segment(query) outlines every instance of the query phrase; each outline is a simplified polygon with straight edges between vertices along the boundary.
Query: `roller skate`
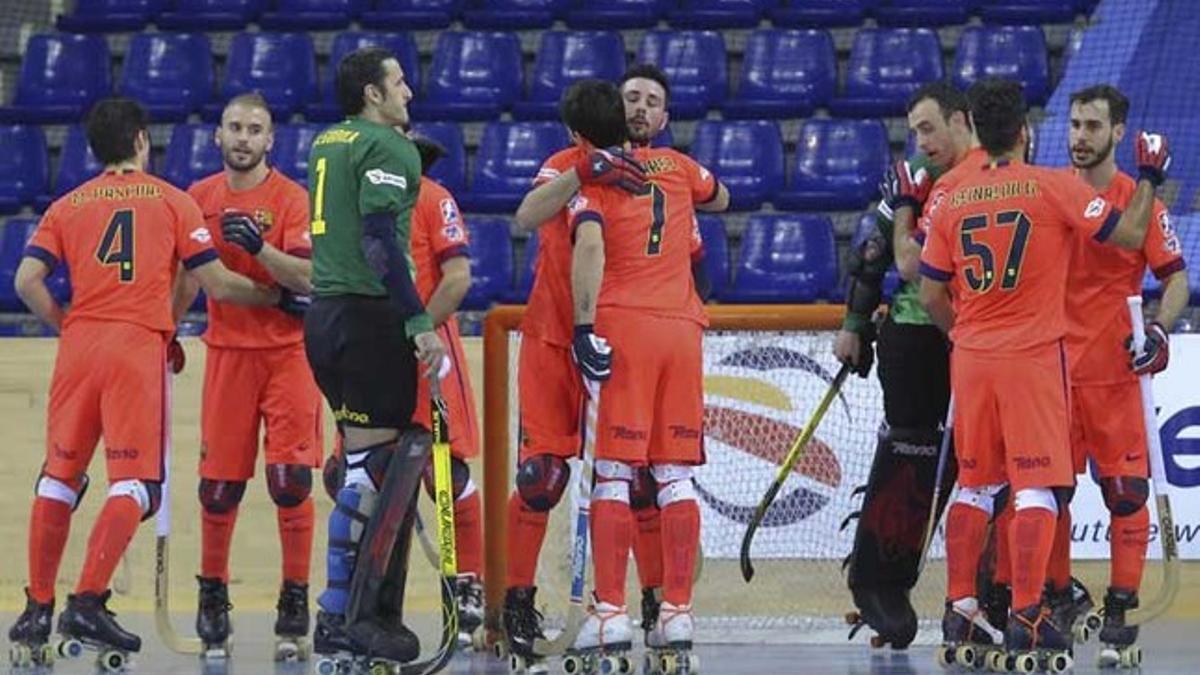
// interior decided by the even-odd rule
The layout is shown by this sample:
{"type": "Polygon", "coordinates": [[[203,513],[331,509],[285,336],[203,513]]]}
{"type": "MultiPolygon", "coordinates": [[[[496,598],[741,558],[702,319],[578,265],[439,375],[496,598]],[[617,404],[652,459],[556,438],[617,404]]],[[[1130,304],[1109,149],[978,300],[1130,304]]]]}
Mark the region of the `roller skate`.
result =
{"type": "Polygon", "coordinates": [[[543,675],[549,672],[543,658],[533,650],[534,640],[546,638],[542,628],[542,615],[535,607],[534,600],[537,588],[532,587],[512,587],[507,589],[502,617],[506,640],[495,643],[496,655],[500,658],[508,658],[509,672],[515,675],[543,675]]]}
{"type": "Polygon", "coordinates": [[[1049,606],[1056,624],[1066,631],[1070,631],[1076,643],[1085,644],[1101,626],[1101,621],[1091,611],[1094,606],[1094,602],[1085,586],[1072,576],[1066,588],[1056,590],[1048,587],[1046,593],[1046,601],[1049,606]]]}
{"type": "Polygon", "coordinates": [[[970,670],[991,667],[997,658],[1003,656],[1004,634],[991,624],[975,598],[965,598],[952,602],[947,601],[942,623],[943,643],[935,652],[935,659],[942,668],[958,667],[970,670]]]}
{"type": "Polygon", "coordinates": [[[641,625],[644,635],[644,644],[647,649],[661,647],[665,645],[657,625],[661,605],[660,588],[649,587],[642,590],[641,615],[641,625]]]}
{"type": "Polygon", "coordinates": [[[83,648],[98,652],[97,665],[104,673],[122,672],[128,663],[130,654],[141,650],[141,638],[125,630],[115,621],[115,614],[107,609],[106,604],[112,592],[106,590],[103,594],[87,593],[69,595],[66,608],[58,618],[57,629],[65,641],[74,641],[83,648]]]}
{"type": "Polygon", "coordinates": [[[572,648],[568,649],[563,658],[563,671],[569,675],[598,673],[608,675],[632,673],[633,669],[629,654],[632,644],[632,625],[625,607],[620,607],[593,599],[593,604],[572,648]]]}
{"type": "Polygon", "coordinates": [[[1102,644],[1097,660],[1099,668],[1138,668],[1141,664],[1141,651],[1139,646],[1135,644],[1138,634],[1138,625],[1126,625],[1126,612],[1139,606],[1136,592],[1113,588],[1109,588],[1104,599],[1103,616],[1103,624],[1099,632],[1099,637],[1102,644]]]}
{"type": "Polygon", "coordinates": [[[699,657],[693,651],[693,642],[694,622],[690,605],[677,606],[663,601],[658,609],[658,616],[654,628],[647,633],[647,651],[643,660],[643,674],[648,675],[685,675],[699,672],[699,657]]]}
{"type": "Polygon", "coordinates": [[[1023,609],[1013,611],[1009,618],[1005,635],[1005,646],[1006,652],[1001,665],[999,658],[991,665],[993,670],[1003,670],[1025,673],[1040,671],[1060,673],[1073,668],[1072,636],[1056,624],[1049,608],[1038,605],[1032,605],[1023,609]]]}
{"type": "Polygon", "coordinates": [[[1006,626],[1011,603],[1011,590],[1007,584],[1001,583],[990,583],[984,596],[981,608],[985,615],[989,624],[994,627],[1006,626]]]}
{"type": "Polygon", "coordinates": [[[455,594],[457,601],[459,635],[458,642],[461,648],[469,647],[479,651],[485,647],[484,638],[484,632],[479,629],[482,625],[484,616],[483,603],[483,588],[477,575],[472,573],[458,575],[455,582],[455,594]]]}
{"type": "Polygon", "coordinates": [[[274,629],[276,637],[273,657],[276,662],[297,661],[308,661],[313,646],[307,636],[309,631],[308,586],[285,580],[281,588],[277,606],[277,618],[274,629]]]}
{"type": "Polygon", "coordinates": [[[218,578],[198,577],[199,589],[199,598],[196,619],[196,631],[203,644],[202,658],[207,661],[217,661],[229,658],[231,649],[230,638],[232,631],[229,612],[232,607],[229,601],[227,584],[218,578]]]}
{"type": "Polygon", "coordinates": [[[361,620],[348,627],[341,615],[318,611],[313,641],[313,649],[320,657],[316,660],[315,669],[318,675],[339,675],[347,673],[369,673],[373,675],[394,675],[402,672],[403,665],[414,660],[419,656],[419,642],[415,634],[401,623],[395,622],[386,625],[370,619],[361,620]]]}
{"type": "Polygon", "coordinates": [[[54,607],[53,601],[45,604],[34,602],[26,587],[27,606],[7,634],[10,642],[9,655],[9,663],[13,668],[50,667],[57,658],[78,657],[82,652],[82,645],[75,640],[50,640],[51,626],[54,607]]]}

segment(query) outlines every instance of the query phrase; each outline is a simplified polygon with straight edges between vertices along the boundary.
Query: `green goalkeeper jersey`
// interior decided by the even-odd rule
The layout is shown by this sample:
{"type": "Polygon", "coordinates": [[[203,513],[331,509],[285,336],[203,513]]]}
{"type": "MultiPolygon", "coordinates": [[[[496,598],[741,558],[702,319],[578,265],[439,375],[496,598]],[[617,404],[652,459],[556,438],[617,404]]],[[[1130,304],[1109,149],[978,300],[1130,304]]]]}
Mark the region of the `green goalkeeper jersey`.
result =
{"type": "MultiPolygon", "coordinates": [[[[363,217],[370,214],[395,213],[395,240],[407,263],[409,274],[415,276],[415,268],[410,251],[411,217],[418,195],[421,173],[421,162],[415,145],[407,138],[389,126],[354,117],[326,129],[315,138],[309,156],[309,189],[311,220],[313,293],[318,296],[354,294],[387,298],[389,290],[368,263],[363,252],[363,217]]],[[[428,314],[423,312],[408,319],[406,327],[409,336],[433,330],[428,314]]]]}
{"type": "MultiPolygon", "coordinates": [[[[922,325],[932,324],[932,319],[921,304],[919,297],[919,280],[903,281],[893,296],[889,311],[889,316],[895,323],[922,325]]],[[[892,245],[894,226],[893,214],[889,206],[881,201],[876,213],[876,228],[886,243],[883,256],[875,263],[885,270],[894,267],[894,250],[892,245]]],[[[910,158],[915,171],[923,168],[930,173],[931,180],[936,181],[944,171],[934,164],[924,154],[918,154],[910,158]]],[[[848,311],[842,328],[860,333],[871,319],[848,311]]]]}

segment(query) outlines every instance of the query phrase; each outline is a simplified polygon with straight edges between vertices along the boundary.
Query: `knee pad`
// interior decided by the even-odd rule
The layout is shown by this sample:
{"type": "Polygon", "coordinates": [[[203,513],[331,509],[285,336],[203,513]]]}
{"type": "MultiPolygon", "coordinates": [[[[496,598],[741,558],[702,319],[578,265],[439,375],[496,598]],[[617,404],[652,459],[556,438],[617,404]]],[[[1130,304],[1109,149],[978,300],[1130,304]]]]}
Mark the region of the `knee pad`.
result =
{"type": "Polygon", "coordinates": [[[157,511],[161,503],[161,483],[157,481],[147,481],[135,479],[118,480],[110,485],[109,498],[129,497],[135,500],[141,509],[143,521],[154,515],[157,511]]]}
{"type": "Polygon", "coordinates": [[[1016,491],[1014,496],[1015,510],[1019,511],[1033,508],[1041,508],[1051,512],[1057,517],[1059,513],[1059,506],[1058,499],[1051,488],[1040,487],[1042,488],[1027,488],[1016,491]]]}
{"type": "Polygon", "coordinates": [[[66,481],[41,473],[35,483],[35,496],[62,502],[68,505],[72,511],[76,510],[87,490],[89,483],[88,474],[82,474],[75,481],[66,481]]]}
{"type": "Polygon", "coordinates": [[[564,459],[553,455],[543,454],[533,456],[520,463],[515,480],[518,494],[527,507],[536,512],[549,512],[559,503],[570,477],[570,467],[564,459]]]}
{"type": "Polygon", "coordinates": [[[615,501],[630,504],[630,484],[633,478],[634,468],[623,462],[607,460],[596,460],[594,464],[594,487],[592,493],[592,501],[615,501]]]}
{"type": "Polygon", "coordinates": [[[638,511],[657,507],[658,484],[650,467],[637,467],[634,472],[630,488],[630,503],[633,510],[638,511]]]}
{"type": "Polygon", "coordinates": [[[696,493],[693,480],[693,467],[687,465],[667,464],[652,465],[652,473],[658,484],[657,499],[657,504],[660,509],[664,508],[673,503],[687,501],[696,501],[696,493]]]}
{"type": "Polygon", "coordinates": [[[340,453],[335,453],[328,457],[322,470],[322,478],[325,491],[332,501],[336,501],[338,492],[345,483],[346,469],[344,458],[340,453]]]}
{"type": "MultiPolygon", "coordinates": [[[[453,499],[457,501],[465,498],[477,491],[477,487],[471,478],[469,466],[462,460],[456,457],[451,457],[451,474],[453,499]]],[[[423,471],[423,483],[429,497],[435,500],[435,480],[433,470],[433,464],[432,459],[423,471]]]]}
{"type": "Polygon", "coordinates": [[[298,506],[304,502],[311,494],[312,482],[312,472],[310,467],[296,464],[267,464],[266,469],[268,490],[272,500],[278,507],[291,508],[298,506]]]}
{"type": "Polygon", "coordinates": [[[1101,479],[1100,487],[1107,508],[1113,516],[1122,517],[1133,515],[1146,503],[1149,495],[1149,483],[1146,478],[1136,477],[1113,477],[1101,479]]]}
{"type": "Polygon", "coordinates": [[[955,502],[978,509],[986,513],[990,519],[996,512],[996,497],[1006,488],[1006,484],[998,484],[973,487],[960,487],[955,502]]]}
{"type": "Polygon", "coordinates": [[[243,497],[246,486],[246,481],[232,481],[214,480],[202,478],[199,485],[199,500],[204,510],[211,514],[218,515],[228,513],[237,508],[243,497]]]}
{"type": "Polygon", "coordinates": [[[378,493],[382,484],[392,457],[398,449],[397,439],[352,451],[346,450],[345,455],[346,466],[345,485],[362,485],[378,493]]]}

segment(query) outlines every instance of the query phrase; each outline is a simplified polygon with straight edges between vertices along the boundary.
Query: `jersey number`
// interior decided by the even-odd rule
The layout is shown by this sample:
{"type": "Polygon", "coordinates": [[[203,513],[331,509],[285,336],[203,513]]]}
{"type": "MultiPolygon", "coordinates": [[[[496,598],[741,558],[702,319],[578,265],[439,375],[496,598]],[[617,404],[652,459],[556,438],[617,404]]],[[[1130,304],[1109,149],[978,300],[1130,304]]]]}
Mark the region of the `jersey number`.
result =
{"type": "Polygon", "coordinates": [[[650,256],[656,256],[661,253],[663,230],[665,222],[665,195],[656,183],[649,182],[643,197],[648,196],[651,202],[651,223],[648,235],[646,254],[650,256]]]}
{"type": "Polygon", "coordinates": [[[102,265],[118,265],[119,279],[121,283],[128,283],[134,281],[134,224],[133,211],[126,209],[114,212],[105,230],[96,252],[96,257],[102,265]]]}
{"type": "Polygon", "coordinates": [[[315,169],[316,173],[316,189],[314,197],[312,221],[310,223],[310,235],[317,236],[325,234],[326,228],[326,223],[323,218],[323,210],[324,192],[326,172],[326,158],[322,157],[317,160],[315,169]]]}
{"type": "MultiPolygon", "coordinates": [[[[977,258],[982,276],[977,275],[975,269],[968,267],[964,269],[964,277],[969,287],[976,292],[987,292],[995,282],[995,256],[991,247],[984,243],[975,241],[974,236],[981,230],[985,230],[991,225],[988,215],[978,215],[965,218],[961,225],[961,243],[964,256],[977,258]]],[[[1013,234],[1005,260],[1000,285],[1001,290],[1010,290],[1015,288],[1019,280],[1022,263],[1032,224],[1023,212],[1014,210],[996,214],[995,227],[1014,227],[1013,234]]]]}

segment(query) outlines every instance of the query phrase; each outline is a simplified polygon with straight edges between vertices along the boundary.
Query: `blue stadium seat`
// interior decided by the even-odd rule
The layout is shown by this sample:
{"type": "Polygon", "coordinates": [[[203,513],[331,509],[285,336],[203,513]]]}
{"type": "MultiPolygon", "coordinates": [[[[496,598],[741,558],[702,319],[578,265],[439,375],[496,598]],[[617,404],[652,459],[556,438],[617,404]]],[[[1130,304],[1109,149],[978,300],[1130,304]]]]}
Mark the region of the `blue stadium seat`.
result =
{"type": "Polygon", "coordinates": [[[784,0],[781,6],[768,10],[773,26],[780,28],[814,28],[853,27],[861,25],[869,5],[873,5],[874,0],[784,0]]]}
{"type": "Polygon", "coordinates": [[[303,185],[307,185],[309,151],[315,136],[325,129],[324,125],[308,123],[309,124],[288,124],[276,126],[274,134],[274,141],[270,156],[271,165],[279,169],[289,177],[303,185]]]}
{"type": "Polygon", "coordinates": [[[73,11],[69,14],[59,15],[56,22],[57,29],[64,32],[77,33],[104,32],[128,32],[142,30],[167,4],[167,0],[76,0],[73,11]]]}
{"type": "Polygon", "coordinates": [[[463,23],[467,28],[479,30],[524,30],[549,28],[555,19],[561,16],[571,0],[475,0],[474,7],[468,6],[463,15],[463,23]]]}
{"type": "Polygon", "coordinates": [[[214,79],[214,68],[209,39],[205,34],[177,33],[141,33],[132,36],[125,56],[119,86],[120,93],[139,100],[146,109],[153,121],[182,121],[212,99],[215,90],[214,79]]]}
{"type": "Polygon", "coordinates": [[[622,30],[653,27],[674,3],[670,0],[579,0],[578,6],[567,14],[566,21],[568,27],[574,30],[622,30]]]}
{"type": "Polygon", "coordinates": [[[260,15],[266,4],[266,0],[175,0],[173,9],[161,13],[155,21],[159,28],[170,30],[195,31],[231,31],[240,30],[260,15]]]}
{"type": "Polygon", "coordinates": [[[65,123],[80,120],[94,101],[110,94],[110,52],[103,36],[71,34],[36,34],[29,39],[22,60],[14,98],[11,106],[0,109],[0,122],[65,123]]]}
{"type": "MultiPolygon", "coordinates": [[[[877,213],[875,209],[871,209],[862,214],[851,241],[851,248],[857,248],[876,229],[877,213]]],[[[892,265],[885,274],[883,285],[883,301],[888,304],[900,285],[901,279],[896,268],[892,265]]],[[[845,296],[841,292],[838,297],[845,296]]],[[[843,283],[843,292],[846,287],[843,283]]]]}
{"type": "Polygon", "coordinates": [[[809,116],[815,108],[825,106],[833,96],[837,81],[837,63],[832,36],[825,30],[794,30],[762,29],[751,34],[745,48],[738,90],[734,98],[722,106],[725,118],[776,118],[809,116]]]}
{"type": "Polygon", "coordinates": [[[53,197],[58,199],[86,181],[102,172],[103,166],[94,156],[89,146],[83,127],[77,125],[69,128],[61,150],[58,171],[54,182],[53,197]]]}
{"type": "Polygon", "coordinates": [[[879,120],[843,120],[811,119],[802,126],[797,144],[797,161],[788,189],[780,193],[774,203],[777,208],[793,210],[843,210],[864,208],[869,201],[877,196],[878,184],[891,158],[886,129],[879,120]]]}
{"type": "Polygon", "coordinates": [[[367,0],[275,0],[274,10],[263,13],[258,23],[265,29],[281,31],[326,30],[341,29],[347,27],[353,19],[359,16],[367,6],[367,0]]]}
{"type": "Polygon", "coordinates": [[[374,9],[363,13],[360,19],[360,24],[376,30],[419,30],[442,29],[449,27],[450,23],[458,16],[462,8],[463,0],[375,0],[374,9]]]}
{"type": "Polygon", "coordinates": [[[530,188],[533,179],[541,165],[551,154],[568,146],[570,141],[564,126],[556,122],[493,122],[486,126],[474,158],[474,167],[470,191],[456,196],[465,211],[498,212],[513,212],[530,188]]]}
{"type": "Polygon", "coordinates": [[[972,0],[975,7],[986,23],[1022,24],[1068,22],[1073,20],[1077,10],[1083,10],[1075,0],[972,0]]]}
{"type": "Polygon", "coordinates": [[[216,146],[213,139],[214,128],[207,124],[179,124],[174,127],[165,154],[162,177],[179,188],[186,189],[194,182],[219,171],[224,167],[220,151],[216,146]]]}
{"type": "Polygon", "coordinates": [[[425,87],[425,99],[412,102],[410,110],[415,118],[442,121],[470,121],[495,119],[521,95],[523,69],[521,47],[517,34],[511,32],[447,31],[439,35],[425,87]]]}
{"type": "Polygon", "coordinates": [[[710,214],[696,214],[701,235],[705,249],[705,264],[712,287],[711,299],[722,299],[729,285],[730,266],[728,238],[725,225],[722,219],[718,216],[710,214]]]}
{"type": "Polygon", "coordinates": [[[0,125],[0,214],[16,213],[24,206],[32,206],[38,197],[44,197],[48,191],[49,174],[47,146],[41,127],[28,125],[0,125]]]}
{"type": "Polygon", "coordinates": [[[718,106],[728,95],[728,81],[725,43],[721,34],[714,31],[679,31],[658,30],[647,32],[642,39],[636,62],[655,64],[664,70],[670,84],[669,110],[672,119],[693,119],[703,117],[709,108],[718,106]]]}
{"type": "Polygon", "coordinates": [[[512,292],[506,299],[509,303],[520,304],[525,304],[532,289],[536,268],[536,260],[539,248],[538,230],[534,230],[526,240],[523,250],[523,255],[517,280],[512,292]]]}
{"type": "Polygon", "coordinates": [[[469,250],[472,281],[471,286],[460,307],[466,310],[485,310],[495,301],[505,299],[512,291],[513,265],[513,253],[509,222],[505,219],[496,217],[473,217],[467,223],[470,240],[469,250]]]}
{"type": "MultiPolygon", "coordinates": [[[[28,241],[35,231],[38,223],[36,218],[17,217],[9,219],[0,229],[0,311],[9,312],[25,312],[29,310],[16,294],[14,287],[15,274],[28,241]]],[[[66,267],[60,264],[45,281],[53,297],[61,303],[67,302],[70,297],[70,286],[66,267]]]]}
{"type": "Polygon", "coordinates": [[[1047,48],[1042,28],[1035,26],[972,26],[964,29],[959,41],[953,68],[953,80],[955,85],[963,89],[982,77],[995,76],[1015,79],[1023,83],[1026,100],[1033,105],[1039,105],[1045,102],[1051,92],[1047,48]]]}
{"type": "Polygon", "coordinates": [[[903,115],[907,98],[923,84],[930,81],[943,79],[944,73],[940,44],[936,33],[929,29],[887,29],[863,28],[856,34],[849,61],[843,95],[830,102],[830,111],[839,116],[874,117],[903,115]]]}
{"type": "Polygon", "coordinates": [[[767,8],[775,3],[770,0],[683,0],[679,9],[668,12],[668,21],[674,28],[705,29],[750,28],[756,27],[767,8]]]}
{"type": "Polygon", "coordinates": [[[1200,305],[1200,213],[1194,212],[1173,219],[1172,224],[1175,230],[1179,234],[1183,249],[1183,256],[1187,264],[1188,283],[1190,292],[1190,305],[1200,305]]]}
{"type": "Polygon", "coordinates": [[[458,124],[451,122],[418,122],[413,125],[416,133],[439,143],[447,150],[447,154],[434,164],[428,175],[456,196],[466,189],[466,154],[462,129],[458,124]]]}
{"type": "Polygon", "coordinates": [[[809,303],[819,300],[837,300],[837,258],[832,224],[826,215],[797,214],[757,214],[750,218],[742,235],[740,252],[732,286],[725,294],[725,301],[775,303],[809,303]]]}
{"type": "Polygon", "coordinates": [[[618,80],[626,69],[625,47],[620,33],[613,31],[544,31],[541,36],[540,45],[532,72],[528,98],[513,104],[513,116],[519,119],[559,119],[558,105],[562,92],[575,81],[587,78],[597,78],[612,81],[618,80]]]}
{"type": "Polygon", "coordinates": [[[784,172],[783,146],[779,126],[773,121],[702,121],[697,125],[690,153],[701,165],[713,172],[730,191],[731,207],[736,210],[758,209],[765,201],[770,201],[783,186],[784,172]]]}
{"type": "Polygon", "coordinates": [[[967,0],[882,0],[873,13],[880,25],[900,27],[931,27],[962,24],[967,21],[969,10],[967,0]]]}
{"type": "Polygon", "coordinates": [[[339,34],[334,38],[330,52],[328,77],[322,79],[320,100],[306,106],[304,113],[308,121],[339,121],[343,115],[334,90],[336,68],[338,63],[348,54],[358,49],[369,46],[383,46],[395,54],[404,72],[406,82],[415,95],[419,95],[421,82],[418,50],[413,36],[409,33],[393,32],[389,33],[373,32],[348,31],[339,34]]]}
{"type": "Polygon", "coordinates": [[[306,104],[317,99],[318,83],[314,47],[311,39],[307,33],[238,33],[233,37],[226,63],[225,79],[221,89],[221,102],[204,106],[204,119],[218,121],[225,102],[234,96],[254,90],[259,91],[267,101],[277,123],[283,123],[306,104]]]}

